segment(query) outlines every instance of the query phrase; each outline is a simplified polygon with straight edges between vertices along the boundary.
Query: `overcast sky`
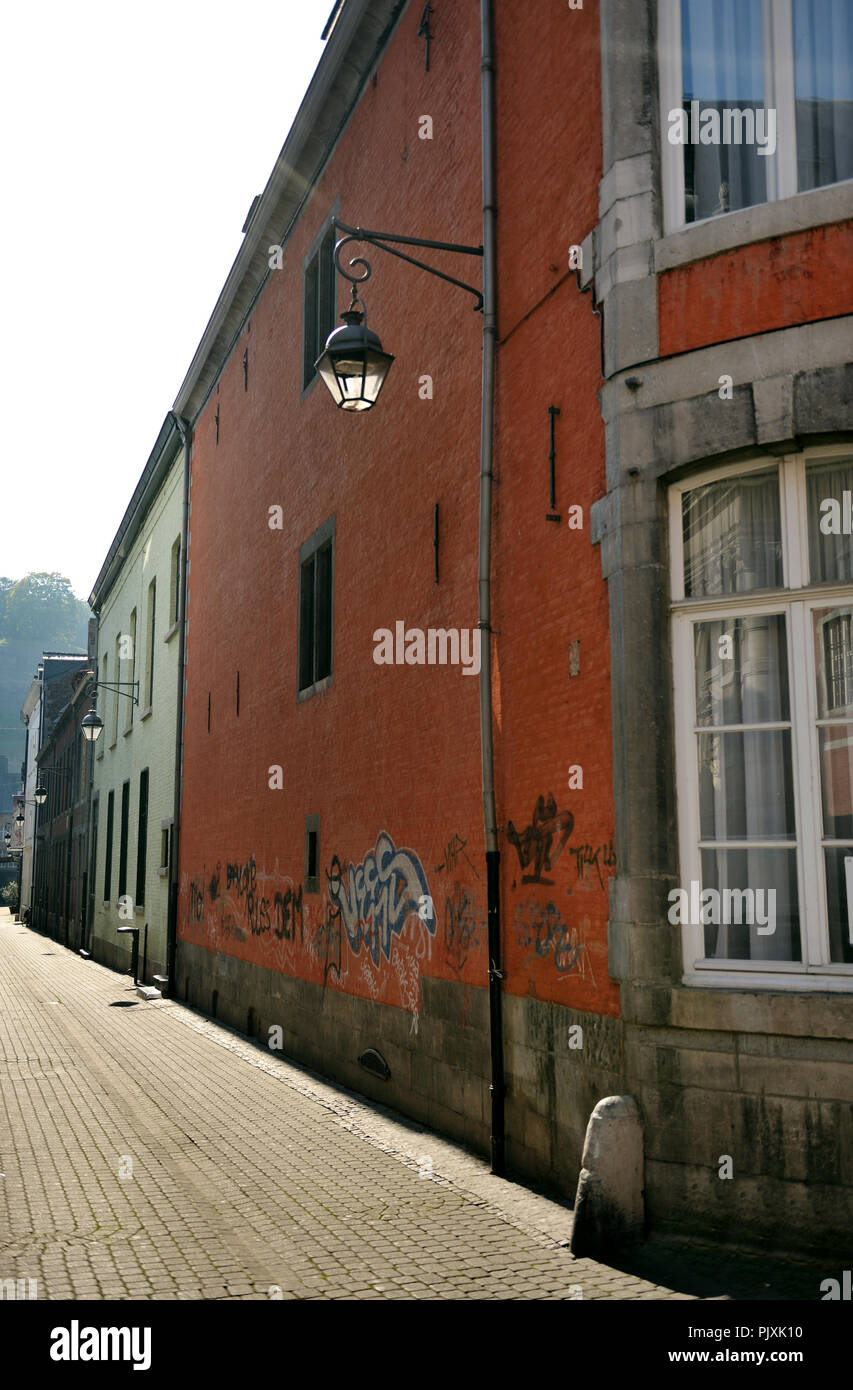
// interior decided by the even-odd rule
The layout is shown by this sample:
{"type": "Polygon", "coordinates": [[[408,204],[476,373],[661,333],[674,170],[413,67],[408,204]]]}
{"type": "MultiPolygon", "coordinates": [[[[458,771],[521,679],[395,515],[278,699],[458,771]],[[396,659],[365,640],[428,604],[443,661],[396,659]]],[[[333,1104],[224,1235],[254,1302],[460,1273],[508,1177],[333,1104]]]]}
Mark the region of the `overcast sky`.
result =
{"type": "Polygon", "coordinates": [[[2,10],[2,247],[3,285],[0,575],[16,579],[31,571],[60,571],[82,599],[89,594],[165,417],[175,397],[242,239],[241,229],[254,194],[262,192],[323,49],[320,39],[333,0],[148,0],[136,6],[116,0],[25,0],[2,10]]]}

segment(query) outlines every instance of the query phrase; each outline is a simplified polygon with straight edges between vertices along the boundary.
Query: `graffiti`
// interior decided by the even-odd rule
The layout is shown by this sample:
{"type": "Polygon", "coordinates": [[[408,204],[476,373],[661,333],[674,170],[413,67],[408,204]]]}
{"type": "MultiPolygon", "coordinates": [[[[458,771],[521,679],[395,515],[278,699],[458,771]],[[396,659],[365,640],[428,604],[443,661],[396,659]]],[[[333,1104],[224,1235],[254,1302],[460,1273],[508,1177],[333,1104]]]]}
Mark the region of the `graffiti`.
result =
{"type": "MultiPolygon", "coordinates": [[[[514,920],[517,944],[523,949],[533,949],[537,957],[547,958],[552,956],[554,966],[558,974],[567,974],[578,966],[581,952],[585,949],[580,939],[577,927],[569,927],[552,901],[544,906],[532,900],[526,904],[520,904],[516,909],[514,920]]],[[[581,961],[581,974],[584,969],[581,961]]]]}
{"type": "Polygon", "coordinates": [[[415,1036],[418,1032],[419,1018],[420,988],[419,968],[416,959],[404,955],[399,951],[394,954],[393,964],[398,980],[402,1005],[411,1015],[412,1019],[410,1033],[415,1036]]]}
{"type": "Polygon", "coordinates": [[[467,842],[455,833],[446,846],[444,852],[444,861],[436,867],[436,874],[444,871],[451,872],[455,869],[459,858],[462,854],[477,878],[479,876],[470,858],[465,851],[467,842]]]}
{"type": "MultiPolygon", "coordinates": [[[[331,974],[340,983],[342,976],[341,943],[341,912],[329,901],[319,913],[318,919],[309,934],[309,947],[314,957],[323,967],[323,982],[325,986],[331,974]]],[[[340,863],[336,855],[332,857],[331,869],[326,871],[327,880],[340,881],[340,863]]]]}
{"type": "Polygon", "coordinates": [[[534,808],[531,822],[520,836],[511,820],[507,824],[507,839],[516,848],[522,872],[533,862],[533,872],[522,874],[522,883],[539,883],[550,885],[554,880],[542,877],[543,869],[549,873],[558,861],[568,840],[574,825],[574,815],[567,811],[558,814],[555,798],[550,793],[548,798],[539,797],[534,808]],[[551,850],[556,835],[560,836],[557,846],[551,850]]]}
{"type": "Polygon", "coordinates": [[[295,942],[298,923],[300,945],[304,940],[303,903],[303,888],[301,884],[297,888],[288,888],[282,893],[278,891],[274,894],[273,911],[278,923],[273,928],[276,938],[295,942]]]}
{"type": "Polygon", "coordinates": [[[485,920],[477,910],[474,900],[458,883],[454,885],[452,896],[445,900],[444,943],[447,963],[457,974],[461,974],[470,952],[482,952],[486,929],[485,920]]]}
{"type": "Polygon", "coordinates": [[[588,843],[577,847],[568,846],[568,853],[575,857],[577,879],[583,879],[585,866],[593,865],[597,873],[600,887],[604,888],[604,882],[601,871],[601,863],[607,868],[616,866],[616,857],[611,839],[608,844],[594,847],[588,843]]]}
{"type": "Polygon", "coordinates": [[[237,900],[245,899],[245,909],[247,921],[252,935],[261,936],[269,932],[272,927],[270,911],[271,905],[269,899],[258,892],[256,861],[253,854],[245,864],[227,863],[226,868],[226,892],[234,890],[237,900]]]}
{"type": "MultiPolygon", "coordinates": [[[[340,912],[351,949],[357,956],[364,944],[374,963],[378,966],[380,954],[390,962],[393,938],[401,936],[410,913],[417,915],[420,898],[429,895],[429,889],[421,863],[412,850],[396,848],[390,836],[384,831],[378,835],[375,850],[369,852],[357,867],[350,863],[345,875],[336,857],[327,876],[328,895],[332,906],[340,912]]],[[[433,914],[422,924],[431,935],[435,933],[435,918],[433,914]]]]}
{"type": "Polygon", "coordinates": [[[208,888],[208,895],[211,902],[215,902],[218,898],[221,879],[221,866],[217,863],[217,872],[211,876],[208,888]]]}
{"type": "Polygon", "coordinates": [[[204,911],[204,902],[203,891],[198,879],[192,879],[189,886],[189,912],[190,920],[199,922],[203,919],[204,911]]]}

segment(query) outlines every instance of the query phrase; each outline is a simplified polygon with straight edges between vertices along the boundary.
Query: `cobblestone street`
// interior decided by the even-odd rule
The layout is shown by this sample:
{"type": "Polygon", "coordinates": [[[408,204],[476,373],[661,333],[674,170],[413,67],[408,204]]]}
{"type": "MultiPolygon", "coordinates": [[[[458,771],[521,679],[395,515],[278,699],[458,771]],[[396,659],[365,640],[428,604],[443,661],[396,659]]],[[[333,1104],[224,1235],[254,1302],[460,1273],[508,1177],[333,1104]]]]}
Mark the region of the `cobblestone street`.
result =
{"type": "Polygon", "coordinates": [[[264,1299],[281,1295],[284,1299],[648,1299],[710,1297],[818,1297],[819,1270],[736,1259],[725,1266],[712,1253],[647,1247],[629,1272],[574,1258],[567,1248],[572,1215],[564,1205],[491,1175],[484,1161],[333,1086],[172,1001],[142,1002],[129,981],[16,923],[0,914],[0,1171],[0,1279],[37,1279],[39,1299],[264,1299]]]}

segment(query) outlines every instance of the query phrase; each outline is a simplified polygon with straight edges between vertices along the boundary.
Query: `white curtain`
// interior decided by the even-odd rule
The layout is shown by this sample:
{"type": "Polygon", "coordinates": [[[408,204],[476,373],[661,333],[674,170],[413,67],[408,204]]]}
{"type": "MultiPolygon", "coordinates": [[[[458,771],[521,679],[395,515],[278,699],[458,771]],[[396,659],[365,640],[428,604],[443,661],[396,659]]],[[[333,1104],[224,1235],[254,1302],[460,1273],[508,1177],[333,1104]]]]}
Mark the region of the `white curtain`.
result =
{"type": "Polygon", "coordinates": [[[787,648],[784,616],[761,615],[695,624],[696,722],[709,730],[698,735],[700,836],[703,841],[744,841],[743,849],[702,850],[702,887],[763,890],[762,917],[767,912],[769,890],[775,891],[775,932],[759,932],[760,922],[708,924],[705,929],[705,950],[714,958],[790,960],[800,958],[795,851],[748,847],[751,840],[795,840],[796,834],[790,731],[745,729],[741,732],[713,733],[715,725],[778,723],[789,719],[787,648]]]}
{"type": "Polygon", "coordinates": [[[849,493],[853,511],[853,463],[842,461],[807,468],[807,512],[811,583],[817,583],[853,579],[853,534],[844,534],[842,530],[845,516],[844,493],[849,493]],[[837,502],[838,530],[825,534],[821,529],[821,523],[828,527],[831,517],[829,511],[821,511],[821,504],[831,499],[837,502]]]}
{"type": "MultiPolygon", "coordinates": [[[[720,114],[724,107],[754,110],[765,105],[764,92],[761,0],[682,0],[682,40],[683,102],[689,114],[691,100],[698,100],[700,111],[714,109],[720,114]]],[[[686,220],[695,220],[759,203],[766,199],[766,157],[758,155],[758,145],[693,144],[694,133],[691,128],[685,151],[686,220]]]]}
{"type": "Polygon", "coordinates": [[[798,188],[803,191],[853,177],[853,5],[850,0],[793,0],[793,37],[795,61],[795,87],[798,188]]]}
{"type": "Polygon", "coordinates": [[[756,589],[782,587],[782,565],[778,475],[774,472],[709,484],[685,493],[682,506],[683,518],[685,595],[689,597],[745,592],[756,589]]]}

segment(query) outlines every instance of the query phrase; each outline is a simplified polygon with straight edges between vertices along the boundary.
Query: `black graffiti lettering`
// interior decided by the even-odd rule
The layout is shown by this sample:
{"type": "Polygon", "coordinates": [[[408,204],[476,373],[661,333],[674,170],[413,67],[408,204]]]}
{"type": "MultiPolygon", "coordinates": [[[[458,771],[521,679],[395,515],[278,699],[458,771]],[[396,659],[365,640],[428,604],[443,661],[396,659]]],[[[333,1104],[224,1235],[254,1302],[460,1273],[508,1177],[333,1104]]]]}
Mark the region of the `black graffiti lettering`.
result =
{"type": "Polygon", "coordinates": [[[567,811],[558,814],[555,798],[550,793],[547,799],[539,797],[534,808],[531,822],[520,835],[510,820],[507,824],[507,839],[515,847],[522,871],[533,865],[533,873],[522,873],[522,883],[537,882],[550,885],[553,881],[542,876],[543,870],[550,872],[559,860],[574,826],[574,815],[567,811]],[[552,848],[556,836],[560,836],[556,848],[552,848]]]}
{"type": "Polygon", "coordinates": [[[600,886],[604,888],[604,882],[601,871],[600,861],[606,868],[616,866],[616,857],[610,840],[607,845],[593,846],[588,843],[577,847],[569,846],[567,851],[575,857],[577,879],[583,879],[585,866],[594,865],[598,877],[600,886]]]}
{"type": "Polygon", "coordinates": [[[197,922],[203,921],[204,911],[204,903],[203,890],[200,882],[197,878],[190,881],[189,890],[189,918],[197,922]]]}
{"type": "Polygon", "coordinates": [[[460,975],[471,950],[481,951],[486,927],[485,920],[477,910],[474,899],[457,883],[454,887],[452,896],[445,900],[444,942],[447,964],[460,975]]]}
{"type": "Polygon", "coordinates": [[[283,893],[277,891],[274,897],[273,910],[278,923],[273,929],[277,939],[296,940],[297,922],[299,931],[300,945],[304,939],[303,912],[303,885],[300,884],[296,889],[287,888],[283,893]]]}
{"type": "Polygon", "coordinates": [[[454,870],[461,854],[465,859],[473,871],[476,877],[480,877],[466,852],[467,841],[455,833],[445,848],[443,862],[436,867],[436,873],[445,871],[450,872],[454,870]]]}

